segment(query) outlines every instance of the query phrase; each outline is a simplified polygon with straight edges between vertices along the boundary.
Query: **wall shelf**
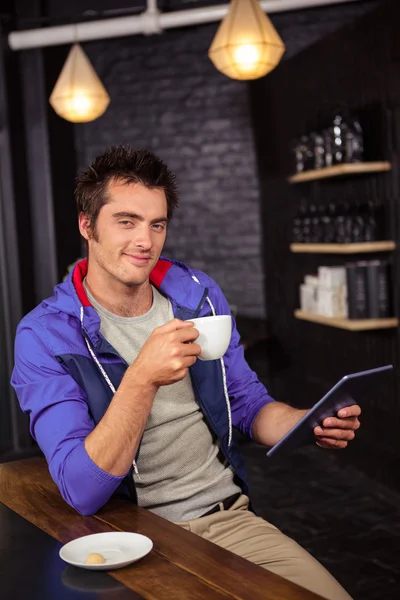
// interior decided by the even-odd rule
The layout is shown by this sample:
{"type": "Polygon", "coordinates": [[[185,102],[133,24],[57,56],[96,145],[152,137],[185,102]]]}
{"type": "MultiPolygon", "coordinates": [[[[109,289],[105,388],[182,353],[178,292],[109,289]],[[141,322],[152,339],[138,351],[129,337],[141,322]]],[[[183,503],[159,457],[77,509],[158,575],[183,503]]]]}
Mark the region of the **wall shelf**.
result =
{"type": "Polygon", "coordinates": [[[336,254],[351,254],[368,253],[393,251],[396,247],[396,243],[391,240],[384,241],[368,242],[344,244],[334,243],[330,244],[318,243],[294,243],[290,245],[291,252],[296,253],[336,254]]]}
{"type": "Polygon", "coordinates": [[[340,318],[334,318],[308,313],[297,309],[294,313],[295,318],[315,323],[352,331],[361,331],[394,328],[398,327],[399,322],[397,318],[374,319],[352,320],[340,318]]]}
{"type": "Polygon", "coordinates": [[[287,180],[291,183],[298,183],[326,178],[355,174],[379,172],[383,172],[391,170],[391,163],[387,161],[376,161],[374,162],[351,163],[341,164],[315,170],[310,170],[290,176],[287,180]]]}

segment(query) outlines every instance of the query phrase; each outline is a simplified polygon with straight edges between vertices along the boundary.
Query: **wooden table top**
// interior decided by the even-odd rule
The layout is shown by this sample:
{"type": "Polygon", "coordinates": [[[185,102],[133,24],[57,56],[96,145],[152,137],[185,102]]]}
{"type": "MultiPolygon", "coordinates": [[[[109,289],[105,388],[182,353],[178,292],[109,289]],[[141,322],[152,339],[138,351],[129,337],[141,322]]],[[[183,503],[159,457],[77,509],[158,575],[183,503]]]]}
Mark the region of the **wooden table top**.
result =
{"type": "Polygon", "coordinates": [[[0,596],[2,600],[143,600],[143,596],[138,594],[108,575],[107,571],[90,571],[66,564],[58,555],[63,543],[58,541],[0,502],[0,596]]]}
{"type": "Polygon", "coordinates": [[[321,597],[306,590],[156,515],[125,500],[111,500],[94,516],[81,516],[63,500],[49,474],[46,462],[40,457],[0,465],[0,502],[63,544],[82,536],[95,533],[114,531],[131,531],[148,536],[155,543],[151,553],[138,562],[119,570],[109,570],[108,574],[144,599],[155,600],[195,600],[199,599],[216,600],[317,600],[321,597]]]}

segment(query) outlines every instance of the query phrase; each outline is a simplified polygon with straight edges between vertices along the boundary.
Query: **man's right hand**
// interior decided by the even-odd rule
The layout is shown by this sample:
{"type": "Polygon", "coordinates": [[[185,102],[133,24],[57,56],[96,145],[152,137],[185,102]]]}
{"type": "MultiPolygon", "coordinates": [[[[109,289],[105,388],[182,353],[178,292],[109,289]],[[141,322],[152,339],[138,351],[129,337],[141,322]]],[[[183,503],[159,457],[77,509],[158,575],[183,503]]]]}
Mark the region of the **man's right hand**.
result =
{"type": "Polygon", "coordinates": [[[171,384],[181,380],[185,377],[190,366],[194,364],[201,351],[200,346],[195,341],[200,334],[192,322],[175,319],[155,329],[150,336],[129,369],[135,373],[135,378],[158,387],[171,384]]]}
{"type": "Polygon", "coordinates": [[[193,323],[175,319],[155,329],[143,346],[136,359],[127,370],[104,416],[94,429],[85,439],[85,448],[92,461],[102,470],[114,476],[126,475],[136,455],[157,391],[160,386],[174,383],[184,378],[190,366],[194,364],[201,350],[199,345],[195,342],[199,334],[193,323]]]}

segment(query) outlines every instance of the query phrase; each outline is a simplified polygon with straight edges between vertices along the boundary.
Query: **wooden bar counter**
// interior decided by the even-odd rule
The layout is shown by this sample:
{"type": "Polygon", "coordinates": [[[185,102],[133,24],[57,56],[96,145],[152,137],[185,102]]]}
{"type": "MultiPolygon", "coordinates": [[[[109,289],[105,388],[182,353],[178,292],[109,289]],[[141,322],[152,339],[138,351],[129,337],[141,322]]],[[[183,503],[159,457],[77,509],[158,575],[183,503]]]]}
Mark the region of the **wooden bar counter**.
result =
{"type": "MultiPolygon", "coordinates": [[[[56,598],[84,598],[82,590],[90,588],[94,581],[101,599],[112,598],[162,600],[229,600],[316,600],[320,597],[220,547],[156,515],[125,500],[111,500],[95,516],[81,516],[64,502],[49,474],[46,462],[40,457],[0,465],[0,527],[8,532],[5,540],[0,536],[0,550],[8,560],[8,574],[3,567],[0,572],[0,590],[8,587],[4,582],[15,570],[17,560],[21,577],[18,582],[22,589],[30,583],[22,576],[29,561],[20,548],[8,546],[14,540],[22,540],[25,531],[30,545],[38,545],[29,549],[31,553],[40,553],[40,549],[55,543],[51,561],[39,560],[39,567],[35,569],[35,577],[49,577],[49,568],[58,573],[56,585],[61,586],[56,598]],[[153,541],[154,549],[143,559],[124,568],[100,573],[69,566],[57,556],[61,545],[84,535],[110,531],[129,531],[144,534],[153,541]],[[64,579],[79,579],[79,586],[75,586],[76,595],[72,595],[73,585],[66,596],[61,594],[64,579]],[[117,586],[117,595],[113,587],[117,586]]],[[[45,600],[56,597],[45,593],[42,588],[38,598],[45,600]]],[[[31,599],[35,596],[20,593],[15,588],[15,597],[31,599]]]]}

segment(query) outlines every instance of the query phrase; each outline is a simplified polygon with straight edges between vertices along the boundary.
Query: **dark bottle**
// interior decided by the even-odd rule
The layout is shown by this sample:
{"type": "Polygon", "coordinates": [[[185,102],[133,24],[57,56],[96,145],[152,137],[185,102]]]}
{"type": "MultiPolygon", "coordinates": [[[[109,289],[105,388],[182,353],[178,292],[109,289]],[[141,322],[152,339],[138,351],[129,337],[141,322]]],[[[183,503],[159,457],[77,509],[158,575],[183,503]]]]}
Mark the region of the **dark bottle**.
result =
{"type": "Polygon", "coordinates": [[[347,201],[343,203],[343,215],[344,219],[343,226],[343,232],[344,230],[343,237],[344,243],[351,243],[352,241],[353,226],[354,218],[354,209],[350,203],[347,201]]]}
{"type": "Polygon", "coordinates": [[[313,169],[322,169],[325,165],[325,149],[324,138],[321,133],[313,133],[310,137],[312,144],[314,162],[313,169]]]}
{"type": "Polygon", "coordinates": [[[310,204],[309,208],[310,226],[310,242],[315,244],[316,240],[316,235],[318,227],[319,220],[317,212],[317,208],[315,204],[310,204]]]}
{"type": "Polygon", "coordinates": [[[365,241],[365,212],[362,205],[357,200],[352,207],[351,231],[350,234],[351,242],[358,243],[365,241]]]}
{"type": "Polygon", "coordinates": [[[322,243],[335,243],[335,227],[336,207],[332,202],[328,207],[329,208],[322,207],[322,214],[320,218],[322,226],[322,243]]]}
{"type": "Polygon", "coordinates": [[[314,161],[313,144],[311,136],[303,135],[300,139],[302,146],[302,150],[304,157],[304,170],[312,170],[314,167],[314,161]]]}
{"type": "Polygon", "coordinates": [[[333,143],[332,128],[328,128],[323,131],[324,145],[324,167],[331,167],[333,163],[333,143]]]}
{"type": "Polygon", "coordinates": [[[376,215],[376,210],[374,204],[369,200],[368,203],[363,205],[364,223],[364,241],[369,242],[375,241],[379,238],[378,231],[376,215]]]}
{"type": "Polygon", "coordinates": [[[374,260],[367,263],[367,283],[368,305],[368,317],[376,319],[390,317],[392,312],[391,307],[391,298],[390,271],[387,261],[374,260]]]}
{"type": "Polygon", "coordinates": [[[311,219],[309,210],[307,205],[306,204],[302,204],[301,208],[302,220],[302,230],[303,242],[306,243],[311,243],[311,219]]]}
{"type": "Polygon", "coordinates": [[[385,211],[383,203],[381,201],[377,201],[374,205],[370,200],[369,207],[370,213],[374,215],[374,218],[376,226],[375,235],[376,233],[376,239],[382,239],[382,240],[386,239],[387,231],[386,233],[385,215],[385,211]]]}
{"type": "Polygon", "coordinates": [[[348,299],[349,319],[364,319],[368,318],[368,303],[367,280],[367,262],[363,261],[362,262],[352,263],[347,263],[346,266],[347,291],[348,295],[348,299]]]}
{"type": "Polygon", "coordinates": [[[344,118],[342,114],[338,113],[334,117],[331,129],[331,133],[333,142],[333,164],[339,164],[345,162],[345,141],[346,133],[348,128],[344,118]]]}
{"type": "Polygon", "coordinates": [[[308,136],[302,135],[301,137],[293,141],[291,147],[292,155],[294,156],[295,166],[296,173],[300,173],[310,168],[310,142],[308,136]]]}
{"type": "Polygon", "coordinates": [[[346,229],[347,229],[346,225],[347,209],[343,202],[338,205],[336,212],[335,221],[335,243],[347,243],[347,233],[346,229]]]}
{"type": "Polygon", "coordinates": [[[294,157],[295,171],[296,173],[300,173],[304,171],[305,167],[306,151],[303,144],[300,139],[297,139],[292,142],[291,146],[291,150],[294,157]]]}
{"type": "Polygon", "coordinates": [[[363,132],[359,120],[354,116],[348,118],[344,138],[345,136],[345,162],[350,163],[357,163],[362,162],[364,149],[363,132]]]}
{"type": "Polygon", "coordinates": [[[295,216],[293,221],[292,240],[295,243],[303,243],[303,216],[302,211],[300,206],[295,216]]]}
{"type": "Polygon", "coordinates": [[[317,242],[318,243],[324,243],[325,239],[325,224],[326,212],[326,208],[324,205],[320,204],[317,208],[318,220],[318,229],[316,234],[317,242]]]}

